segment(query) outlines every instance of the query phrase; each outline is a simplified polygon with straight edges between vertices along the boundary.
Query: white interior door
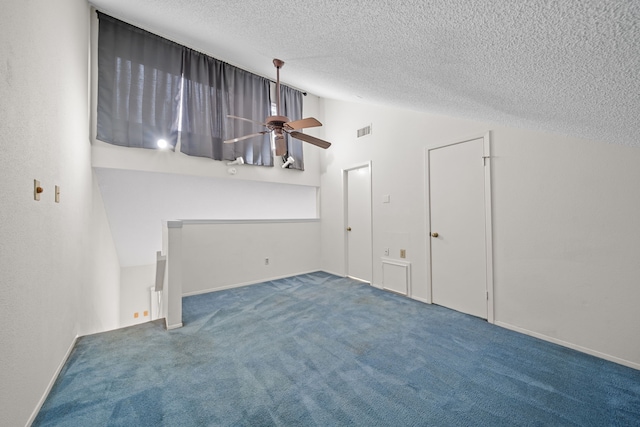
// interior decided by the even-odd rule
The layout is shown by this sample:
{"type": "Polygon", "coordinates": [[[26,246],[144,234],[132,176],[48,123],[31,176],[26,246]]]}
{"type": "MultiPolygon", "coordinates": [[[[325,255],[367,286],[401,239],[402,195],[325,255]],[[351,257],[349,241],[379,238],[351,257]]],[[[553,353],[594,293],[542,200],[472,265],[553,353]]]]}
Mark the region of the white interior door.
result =
{"type": "Polygon", "coordinates": [[[346,186],[347,198],[346,211],[347,267],[347,276],[371,283],[372,279],[372,257],[371,196],[370,167],[368,165],[346,171],[346,186]]]}
{"type": "Polygon", "coordinates": [[[485,228],[485,191],[484,138],[479,139],[429,150],[430,229],[431,235],[431,267],[432,299],[433,303],[486,319],[488,310],[487,262],[485,228]]]}

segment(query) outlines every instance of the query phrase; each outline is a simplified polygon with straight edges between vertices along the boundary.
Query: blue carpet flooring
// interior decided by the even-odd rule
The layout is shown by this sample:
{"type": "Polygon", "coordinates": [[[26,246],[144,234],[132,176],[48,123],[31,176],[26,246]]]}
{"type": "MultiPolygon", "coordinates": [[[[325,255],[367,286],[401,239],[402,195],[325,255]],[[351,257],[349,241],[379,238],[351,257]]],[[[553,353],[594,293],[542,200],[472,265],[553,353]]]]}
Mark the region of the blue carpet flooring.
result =
{"type": "Polygon", "coordinates": [[[424,426],[640,426],[640,371],[622,366],[488,324],[482,320],[440,307],[427,305],[347,279],[323,273],[313,273],[247,287],[183,298],[184,328],[166,332],[160,321],[80,338],[33,425],[42,426],[424,426]]]}

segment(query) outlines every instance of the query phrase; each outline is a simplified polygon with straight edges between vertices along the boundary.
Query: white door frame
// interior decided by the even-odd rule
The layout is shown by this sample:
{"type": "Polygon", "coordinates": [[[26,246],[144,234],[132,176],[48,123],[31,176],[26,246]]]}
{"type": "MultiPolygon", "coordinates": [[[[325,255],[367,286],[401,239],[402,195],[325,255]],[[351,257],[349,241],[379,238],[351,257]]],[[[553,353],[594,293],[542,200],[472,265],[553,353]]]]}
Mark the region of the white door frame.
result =
{"type": "Polygon", "coordinates": [[[343,204],[343,228],[344,250],[344,277],[348,277],[349,269],[348,234],[347,228],[348,226],[348,172],[366,167],[368,167],[368,177],[370,201],[371,227],[369,231],[371,239],[371,246],[369,255],[371,262],[371,269],[370,274],[371,280],[370,284],[373,285],[373,212],[372,175],[372,161],[368,161],[363,163],[358,164],[342,169],[343,204]]]}
{"type": "Polygon", "coordinates": [[[434,146],[425,148],[425,205],[426,219],[425,230],[427,231],[425,243],[426,243],[426,262],[429,269],[427,276],[427,303],[433,303],[432,290],[431,246],[432,240],[430,236],[431,232],[431,222],[430,189],[429,176],[430,178],[430,152],[436,149],[463,143],[478,139],[483,139],[483,158],[477,161],[484,161],[485,166],[484,171],[484,197],[485,219],[485,242],[486,264],[487,308],[487,321],[492,324],[495,323],[494,314],[494,286],[493,269],[492,216],[491,171],[491,132],[466,138],[454,142],[444,143],[434,146]]]}

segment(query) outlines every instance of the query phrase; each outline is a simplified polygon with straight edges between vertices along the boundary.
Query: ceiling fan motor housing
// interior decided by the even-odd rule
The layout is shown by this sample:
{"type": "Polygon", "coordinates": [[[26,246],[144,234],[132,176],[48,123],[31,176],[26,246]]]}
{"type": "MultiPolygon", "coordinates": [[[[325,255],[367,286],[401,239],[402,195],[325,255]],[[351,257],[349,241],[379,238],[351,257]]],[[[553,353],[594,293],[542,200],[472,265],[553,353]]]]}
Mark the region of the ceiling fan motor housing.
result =
{"type": "Polygon", "coordinates": [[[285,123],[289,122],[289,119],[285,116],[270,116],[266,118],[266,123],[267,127],[271,130],[277,129],[281,129],[283,128],[285,123]]]}

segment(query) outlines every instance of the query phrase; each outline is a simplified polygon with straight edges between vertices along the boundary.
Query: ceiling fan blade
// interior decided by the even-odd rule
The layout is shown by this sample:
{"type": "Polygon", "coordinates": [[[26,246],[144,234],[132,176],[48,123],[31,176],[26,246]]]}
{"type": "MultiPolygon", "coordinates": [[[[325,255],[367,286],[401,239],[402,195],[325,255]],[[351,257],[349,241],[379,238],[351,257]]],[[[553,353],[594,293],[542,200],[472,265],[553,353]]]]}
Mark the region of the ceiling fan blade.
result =
{"type": "Polygon", "coordinates": [[[263,126],[266,126],[266,124],[249,119],[237,116],[231,115],[227,115],[228,118],[231,118],[248,122],[256,124],[263,126]]]}
{"type": "Polygon", "coordinates": [[[275,155],[278,156],[283,156],[287,153],[287,149],[285,140],[283,136],[281,136],[275,138],[275,155]]]}
{"type": "Polygon", "coordinates": [[[228,140],[225,140],[222,142],[227,143],[233,143],[250,138],[262,135],[271,132],[269,131],[262,131],[257,133],[256,133],[228,140]]]}
{"type": "Polygon", "coordinates": [[[308,117],[303,119],[289,122],[284,124],[284,127],[289,130],[296,130],[306,128],[322,126],[322,123],[316,119],[312,117],[308,117]]]}
{"type": "Polygon", "coordinates": [[[312,144],[321,148],[328,149],[331,145],[331,143],[315,137],[297,131],[293,131],[288,133],[293,137],[312,144]]]}

